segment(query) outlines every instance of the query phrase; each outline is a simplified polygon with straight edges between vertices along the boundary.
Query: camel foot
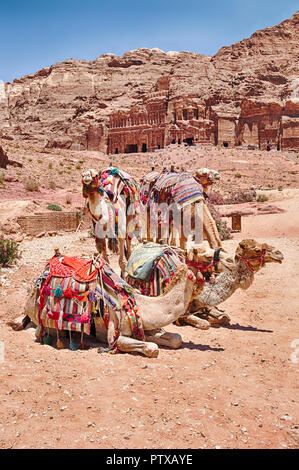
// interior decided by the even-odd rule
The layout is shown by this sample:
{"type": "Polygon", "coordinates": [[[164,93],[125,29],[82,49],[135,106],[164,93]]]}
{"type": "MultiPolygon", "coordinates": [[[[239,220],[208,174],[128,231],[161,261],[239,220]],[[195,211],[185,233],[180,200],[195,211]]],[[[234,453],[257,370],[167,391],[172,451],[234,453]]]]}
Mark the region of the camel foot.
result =
{"type": "Polygon", "coordinates": [[[179,319],[176,323],[178,326],[189,325],[199,329],[206,330],[210,328],[210,324],[208,320],[200,318],[193,314],[191,314],[179,319]]]}
{"type": "Polygon", "coordinates": [[[139,353],[151,358],[155,358],[158,357],[159,351],[157,344],[151,342],[141,341],[128,337],[120,335],[117,341],[117,346],[120,351],[125,352],[132,352],[139,353]]]}
{"type": "Polygon", "coordinates": [[[226,325],[230,324],[231,319],[230,319],[229,315],[221,311],[219,311],[215,309],[204,308],[200,308],[192,312],[192,315],[203,320],[208,321],[210,325],[214,326],[218,326],[226,325]]]}
{"type": "Polygon", "coordinates": [[[144,349],[143,353],[148,357],[153,358],[157,358],[159,354],[159,350],[157,344],[153,343],[148,343],[146,347],[144,349]]]}
{"type": "Polygon", "coordinates": [[[153,343],[157,344],[159,346],[164,346],[168,347],[172,349],[177,349],[181,347],[182,343],[182,338],[180,334],[174,333],[166,332],[162,330],[154,331],[155,330],[146,332],[146,340],[153,343]]]}

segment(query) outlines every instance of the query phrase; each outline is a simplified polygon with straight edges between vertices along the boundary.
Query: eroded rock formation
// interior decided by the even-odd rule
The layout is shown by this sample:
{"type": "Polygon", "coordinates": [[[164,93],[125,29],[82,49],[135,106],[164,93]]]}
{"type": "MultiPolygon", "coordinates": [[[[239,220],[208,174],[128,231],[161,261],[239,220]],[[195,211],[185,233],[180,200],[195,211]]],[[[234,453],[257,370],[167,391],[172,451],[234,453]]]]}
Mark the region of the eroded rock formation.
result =
{"type": "Polygon", "coordinates": [[[15,138],[30,139],[48,147],[100,151],[109,153],[144,152],[162,148],[171,143],[203,144],[229,147],[241,145],[261,148],[299,150],[299,11],[289,19],[278,25],[254,33],[249,39],[245,39],[229,47],[224,47],[213,57],[187,52],[164,52],[158,49],[140,49],[127,52],[121,57],[111,54],[105,54],[92,61],[70,59],[21,78],[5,84],[0,103],[0,131],[15,138]]]}

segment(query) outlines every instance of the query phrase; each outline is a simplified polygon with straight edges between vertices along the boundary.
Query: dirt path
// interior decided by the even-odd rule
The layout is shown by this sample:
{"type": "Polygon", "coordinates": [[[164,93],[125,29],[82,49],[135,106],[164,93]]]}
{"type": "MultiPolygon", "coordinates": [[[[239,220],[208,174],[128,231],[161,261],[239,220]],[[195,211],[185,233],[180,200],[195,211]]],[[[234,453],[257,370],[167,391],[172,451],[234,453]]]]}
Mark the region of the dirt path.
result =
{"type": "MultiPolygon", "coordinates": [[[[0,365],[1,394],[0,427],[0,448],[7,448],[214,448],[297,448],[299,440],[298,388],[299,351],[298,308],[299,238],[295,229],[298,225],[298,198],[276,203],[285,205],[287,213],[243,218],[242,234],[234,234],[234,239],[224,243],[228,251],[233,252],[240,238],[249,237],[272,244],[283,252],[285,259],[281,265],[268,265],[259,272],[249,291],[238,291],[220,307],[231,315],[231,325],[226,328],[211,328],[205,331],[171,325],[166,330],[180,333],[184,341],[181,349],[174,351],[161,348],[157,360],[131,354],[99,355],[96,348],[85,351],[60,350],[35,342],[33,329],[16,333],[6,326],[7,320],[21,315],[28,286],[40,272],[47,258],[52,255],[54,246],[66,247],[74,236],[68,235],[22,242],[23,257],[20,269],[3,269],[0,273],[0,338],[4,347],[4,357],[0,365]]],[[[68,249],[67,254],[92,254],[94,250],[93,239],[78,239],[68,249]]]]}

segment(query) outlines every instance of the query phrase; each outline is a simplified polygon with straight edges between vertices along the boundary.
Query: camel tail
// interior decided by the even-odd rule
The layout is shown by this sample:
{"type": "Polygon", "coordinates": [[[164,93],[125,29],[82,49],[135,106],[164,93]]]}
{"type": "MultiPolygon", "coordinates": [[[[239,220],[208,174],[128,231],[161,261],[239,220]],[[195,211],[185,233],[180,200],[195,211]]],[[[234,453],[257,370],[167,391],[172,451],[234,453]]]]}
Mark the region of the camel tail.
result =
{"type": "Polygon", "coordinates": [[[6,324],[11,327],[14,331],[20,331],[25,329],[25,328],[30,322],[31,321],[28,315],[26,315],[23,319],[21,323],[19,323],[11,321],[7,322],[6,324]]]}

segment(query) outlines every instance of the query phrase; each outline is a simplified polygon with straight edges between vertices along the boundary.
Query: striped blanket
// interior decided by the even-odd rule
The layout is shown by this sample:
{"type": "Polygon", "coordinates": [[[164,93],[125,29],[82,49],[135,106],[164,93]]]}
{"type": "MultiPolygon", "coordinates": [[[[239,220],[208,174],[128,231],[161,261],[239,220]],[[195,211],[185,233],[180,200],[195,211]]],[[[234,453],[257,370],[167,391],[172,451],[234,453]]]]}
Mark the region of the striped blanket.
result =
{"type": "MultiPolygon", "coordinates": [[[[53,328],[57,330],[66,330],[83,332],[89,335],[94,324],[94,317],[102,315],[107,325],[109,321],[108,307],[112,308],[116,313],[118,320],[118,326],[120,325],[122,314],[126,314],[130,320],[132,331],[132,335],[138,339],[144,340],[144,334],[141,320],[137,312],[137,308],[134,296],[134,289],[116,274],[105,261],[101,259],[95,265],[92,259],[88,261],[75,257],[69,257],[61,255],[51,258],[43,274],[36,282],[39,292],[39,315],[40,323],[46,328],[53,328]]],[[[120,328],[116,329],[112,347],[115,348],[120,328]]]]}
{"type": "Polygon", "coordinates": [[[203,188],[189,173],[180,173],[164,170],[156,180],[146,197],[149,203],[154,202],[165,202],[169,204],[176,203],[180,208],[203,199],[203,188]]]}
{"type": "Polygon", "coordinates": [[[117,200],[119,195],[125,196],[129,201],[129,203],[133,203],[139,200],[139,194],[140,188],[138,184],[133,177],[124,171],[114,167],[109,167],[101,173],[100,178],[101,184],[110,197],[114,204],[117,200]]]}
{"type": "Polygon", "coordinates": [[[162,294],[164,288],[174,274],[178,265],[185,262],[183,252],[180,248],[157,244],[158,243],[148,242],[137,246],[132,253],[126,268],[127,276],[127,280],[130,285],[140,290],[143,295],[154,296],[162,294]]]}

